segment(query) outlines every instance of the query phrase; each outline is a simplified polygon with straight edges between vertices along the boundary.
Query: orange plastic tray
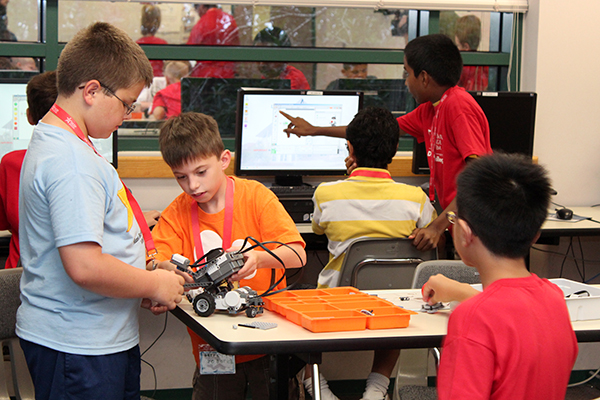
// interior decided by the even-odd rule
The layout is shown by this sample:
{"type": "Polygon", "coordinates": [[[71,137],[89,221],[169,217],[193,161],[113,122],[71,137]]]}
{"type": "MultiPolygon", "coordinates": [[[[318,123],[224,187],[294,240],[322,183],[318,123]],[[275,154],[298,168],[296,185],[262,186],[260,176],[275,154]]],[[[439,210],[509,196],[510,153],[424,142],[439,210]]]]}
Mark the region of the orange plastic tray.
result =
{"type": "Polygon", "coordinates": [[[295,290],[283,292],[264,298],[266,308],[285,317],[290,321],[314,332],[325,332],[373,329],[406,328],[409,324],[411,315],[416,313],[396,306],[390,302],[364,293],[353,287],[340,287],[327,289],[295,290]]]}
{"type": "Polygon", "coordinates": [[[371,311],[373,315],[368,317],[367,322],[367,328],[372,330],[379,329],[402,328],[408,327],[411,315],[416,314],[416,312],[397,307],[388,307],[376,308],[371,311]]]}
{"type": "Polygon", "coordinates": [[[339,309],[331,305],[324,303],[312,303],[308,304],[291,304],[286,306],[285,317],[292,322],[298,325],[302,325],[302,319],[303,315],[307,312],[316,311],[328,311],[339,310],[339,309]]]}
{"type": "Polygon", "coordinates": [[[362,330],[366,329],[367,321],[367,316],[359,311],[351,310],[330,310],[328,311],[310,311],[303,314],[302,319],[302,326],[307,329],[313,332],[324,332],[345,331],[362,330]]]}

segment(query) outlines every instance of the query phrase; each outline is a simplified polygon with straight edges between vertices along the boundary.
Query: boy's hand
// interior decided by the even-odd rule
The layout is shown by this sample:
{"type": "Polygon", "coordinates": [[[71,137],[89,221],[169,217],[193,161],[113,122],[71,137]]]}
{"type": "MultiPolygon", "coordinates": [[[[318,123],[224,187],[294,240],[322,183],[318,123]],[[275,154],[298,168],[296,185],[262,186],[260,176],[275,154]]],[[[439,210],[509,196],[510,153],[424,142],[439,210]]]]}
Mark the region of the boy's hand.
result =
{"type": "Polygon", "coordinates": [[[294,117],[282,111],[279,112],[290,121],[287,128],[283,130],[289,138],[292,133],[299,137],[305,136],[309,136],[314,135],[315,127],[302,118],[298,117],[294,117]]]}
{"type": "Polygon", "coordinates": [[[143,212],[144,217],[147,223],[148,227],[153,227],[157,223],[159,218],[160,218],[161,213],[160,212],[156,210],[151,210],[153,211],[149,211],[143,212]]]}
{"type": "Polygon", "coordinates": [[[153,301],[152,300],[148,298],[144,298],[141,303],[141,307],[147,309],[148,309],[155,315],[159,315],[169,310],[166,306],[161,305],[157,303],[153,305],[153,301]]]}
{"type": "Polygon", "coordinates": [[[194,281],[193,277],[191,275],[192,271],[189,267],[187,268],[188,272],[185,272],[177,268],[175,264],[168,260],[158,262],[156,266],[156,269],[163,269],[167,271],[173,271],[178,275],[182,276],[184,279],[186,283],[193,283],[194,281]]]}
{"type": "Polygon", "coordinates": [[[150,300],[154,301],[170,310],[174,309],[179,302],[181,302],[184,291],[183,285],[185,281],[184,277],[173,272],[162,269],[157,269],[150,272],[155,275],[156,285],[156,289],[150,300]]]}
{"type": "Polygon", "coordinates": [[[431,226],[424,228],[416,228],[407,239],[413,239],[413,245],[420,251],[427,251],[437,247],[438,243],[440,239],[441,235],[435,228],[431,226]]]}
{"type": "MultiPolygon", "coordinates": [[[[243,253],[244,259],[244,266],[238,272],[234,274],[229,277],[229,281],[239,281],[243,279],[255,277],[254,276],[258,268],[259,260],[259,251],[251,250],[243,253]]],[[[237,251],[241,248],[238,247],[233,247],[229,249],[228,248],[227,252],[237,251]]]]}
{"type": "Polygon", "coordinates": [[[458,282],[438,273],[437,275],[431,276],[427,282],[421,289],[424,301],[428,302],[428,304],[433,305],[439,302],[446,302],[457,301],[461,302],[479,293],[478,291],[467,284],[458,282]]]}
{"type": "Polygon", "coordinates": [[[345,158],[345,163],[347,170],[348,175],[350,175],[354,169],[358,168],[355,157],[349,156],[345,158]]]}

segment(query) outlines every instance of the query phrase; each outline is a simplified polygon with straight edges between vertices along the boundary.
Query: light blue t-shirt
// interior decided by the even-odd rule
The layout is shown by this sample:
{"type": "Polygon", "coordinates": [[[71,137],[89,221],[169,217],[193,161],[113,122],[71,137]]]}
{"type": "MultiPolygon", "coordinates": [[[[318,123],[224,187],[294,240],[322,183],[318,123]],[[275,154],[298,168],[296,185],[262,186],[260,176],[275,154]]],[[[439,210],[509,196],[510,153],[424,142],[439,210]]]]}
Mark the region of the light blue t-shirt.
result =
{"type": "MultiPolygon", "coordinates": [[[[24,268],[21,284],[21,305],[18,311],[16,333],[21,338],[63,352],[84,355],[102,355],[128,350],[139,343],[138,313],[141,299],[124,299],[110,298],[87,290],[74,283],[66,273],[58,252],[59,247],[84,242],[96,242],[102,247],[102,251],[140,269],[145,269],[145,247],[143,237],[129,205],[123,185],[116,171],[106,160],[95,154],[89,146],[71,132],[41,122],[34,130],[22,168],[19,198],[19,226],[22,264],[24,268]]],[[[99,265],[98,274],[105,273],[99,265]]]]}

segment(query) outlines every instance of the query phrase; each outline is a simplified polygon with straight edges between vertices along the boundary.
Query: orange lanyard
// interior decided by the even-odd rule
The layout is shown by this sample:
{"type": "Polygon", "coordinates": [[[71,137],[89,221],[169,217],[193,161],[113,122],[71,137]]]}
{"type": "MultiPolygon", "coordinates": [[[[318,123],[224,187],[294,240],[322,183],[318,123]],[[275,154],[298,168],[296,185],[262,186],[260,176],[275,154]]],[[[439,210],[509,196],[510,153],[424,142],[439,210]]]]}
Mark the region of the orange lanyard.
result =
{"type": "MultiPolygon", "coordinates": [[[[223,230],[222,245],[223,250],[227,250],[231,247],[231,243],[233,219],[234,195],[233,180],[228,177],[227,179],[224,222],[223,230]]],[[[195,259],[199,258],[203,255],[202,239],[201,239],[199,223],[198,210],[199,205],[196,201],[192,201],[191,208],[191,213],[192,225],[195,249],[195,259]],[[198,252],[202,252],[199,256],[198,252]]]]}
{"type": "MultiPolygon", "coordinates": [[[[138,203],[131,192],[121,179],[121,182],[126,191],[127,197],[132,209],[133,213],[143,235],[148,256],[153,260],[157,253],[151,233],[141,209],[138,203]]],[[[56,104],[53,104],[50,111],[69,126],[80,139],[93,149],[96,154],[106,161],[104,157],[97,151],[93,144],[83,132],[78,125],[66,111],[56,104]]]]}

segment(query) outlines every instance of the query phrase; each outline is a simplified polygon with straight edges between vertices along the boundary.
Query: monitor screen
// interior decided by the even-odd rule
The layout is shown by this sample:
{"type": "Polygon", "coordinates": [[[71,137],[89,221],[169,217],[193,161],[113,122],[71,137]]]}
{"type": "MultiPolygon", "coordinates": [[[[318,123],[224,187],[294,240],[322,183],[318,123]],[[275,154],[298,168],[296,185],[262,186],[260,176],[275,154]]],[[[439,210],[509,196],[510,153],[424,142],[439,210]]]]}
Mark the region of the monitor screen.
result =
{"type": "Polygon", "coordinates": [[[181,81],[181,108],[182,112],[190,111],[203,113],[211,116],[217,121],[221,137],[226,138],[235,138],[235,121],[237,98],[237,91],[242,88],[290,89],[290,80],[274,79],[232,79],[210,78],[183,78],[181,81]]]}
{"type": "Polygon", "coordinates": [[[251,176],[275,176],[278,184],[294,184],[294,179],[298,184],[298,177],[316,175],[342,175],[346,174],[345,159],[348,155],[345,139],[320,136],[290,137],[282,130],[289,125],[289,120],[279,113],[283,111],[294,117],[301,117],[315,126],[344,126],[350,123],[362,106],[362,92],[356,92],[277,90],[239,90],[238,98],[236,133],[235,174],[251,176]],[[287,183],[282,177],[292,177],[287,183]]]}
{"type": "Polygon", "coordinates": [[[406,110],[406,100],[407,88],[404,79],[382,79],[368,78],[364,79],[339,79],[334,82],[332,90],[341,90],[364,91],[364,107],[378,107],[385,108],[396,114],[403,114],[406,110]]]}
{"type": "MultiPolygon", "coordinates": [[[[537,94],[530,92],[469,92],[481,107],[489,122],[491,146],[493,150],[501,150],[507,153],[520,153],[529,157],[533,157],[533,151],[537,94]]],[[[414,174],[429,174],[429,169],[424,142],[419,144],[415,142],[413,153],[413,162],[412,169],[414,174]]]]}
{"type": "MultiPolygon", "coordinates": [[[[14,150],[21,150],[27,148],[33,132],[34,127],[29,124],[26,111],[28,107],[26,91],[27,81],[14,79],[8,80],[4,80],[0,79],[0,110],[11,110],[0,114],[0,158],[4,156],[5,154],[14,150]]],[[[117,168],[117,137],[115,132],[107,139],[92,139],[92,141],[100,153],[117,168]]]]}

